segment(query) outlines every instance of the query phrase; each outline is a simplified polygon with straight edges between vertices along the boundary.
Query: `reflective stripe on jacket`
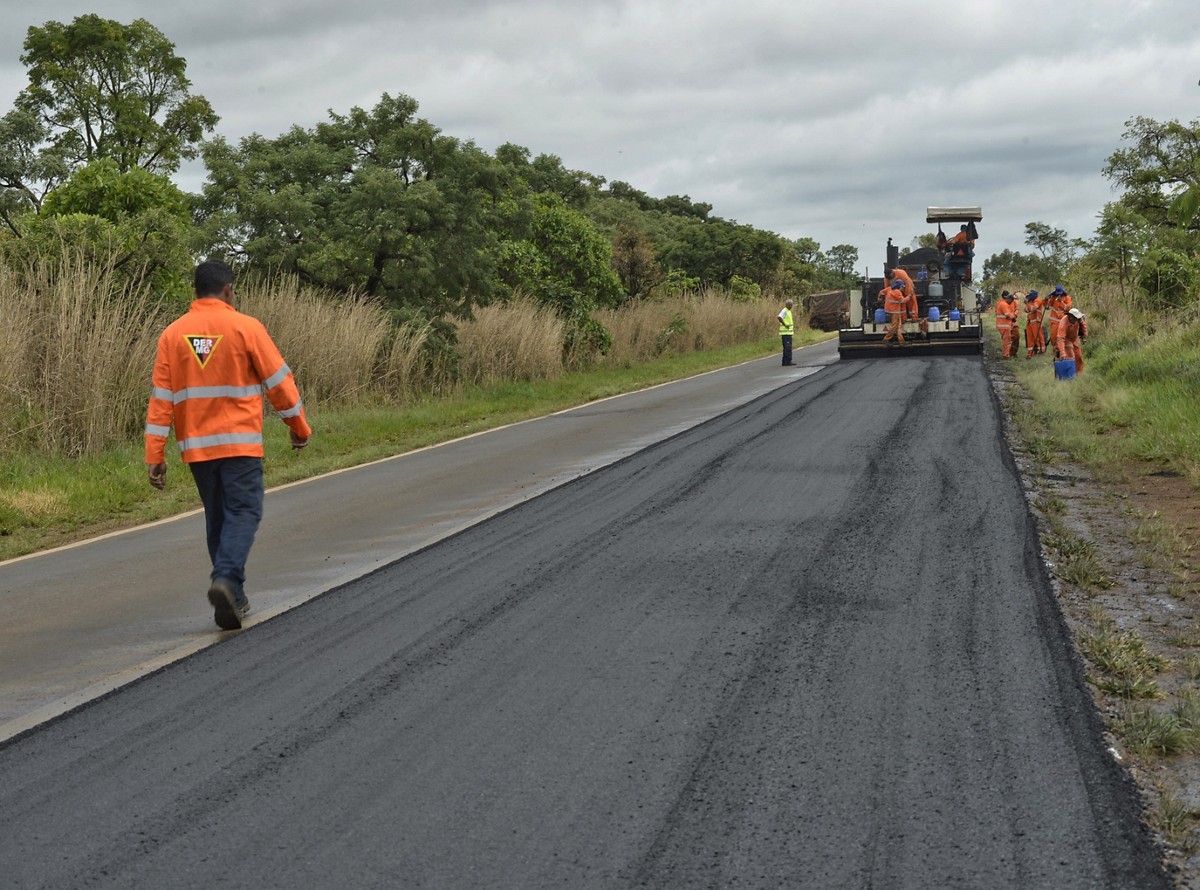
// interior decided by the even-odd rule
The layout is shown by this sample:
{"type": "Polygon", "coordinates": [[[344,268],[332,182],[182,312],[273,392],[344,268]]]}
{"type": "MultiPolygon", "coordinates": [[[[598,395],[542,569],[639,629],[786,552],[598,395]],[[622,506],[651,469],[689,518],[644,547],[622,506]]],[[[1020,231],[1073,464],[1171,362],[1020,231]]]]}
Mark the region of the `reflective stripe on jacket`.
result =
{"type": "Polygon", "coordinates": [[[793,335],[794,331],[794,318],[791,310],[785,307],[779,314],[779,331],[780,335],[793,335]]]}
{"type": "Polygon", "coordinates": [[[1018,308],[1015,300],[1007,301],[1002,298],[996,302],[995,315],[996,325],[997,329],[1004,331],[1011,329],[1016,323],[1018,316],[1018,308]]]}
{"type": "Polygon", "coordinates": [[[166,440],[173,425],[184,463],[236,456],[262,457],[263,389],[275,410],[296,435],[307,438],[311,433],[293,375],[262,324],[219,299],[208,297],[194,300],[188,312],[165,329],[158,342],[145,433],[145,459],[148,464],[163,463],[166,440]]]}
{"type": "Polygon", "coordinates": [[[903,291],[902,287],[893,285],[893,287],[886,289],[884,293],[885,311],[889,314],[894,314],[898,313],[903,315],[909,307],[909,301],[903,291]]]}
{"type": "Polygon", "coordinates": [[[1073,306],[1073,302],[1070,294],[1065,294],[1059,297],[1049,297],[1050,317],[1050,321],[1053,328],[1056,330],[1058,325],[1073,306]]]}
{"type": "Polygon", "coordinates": [[[1044,310],[1043,300],[1039,297],[1025,303],[1025,309],[1028,323],[1037,324],[1041,324],[1043,320],[1044,310]]]}

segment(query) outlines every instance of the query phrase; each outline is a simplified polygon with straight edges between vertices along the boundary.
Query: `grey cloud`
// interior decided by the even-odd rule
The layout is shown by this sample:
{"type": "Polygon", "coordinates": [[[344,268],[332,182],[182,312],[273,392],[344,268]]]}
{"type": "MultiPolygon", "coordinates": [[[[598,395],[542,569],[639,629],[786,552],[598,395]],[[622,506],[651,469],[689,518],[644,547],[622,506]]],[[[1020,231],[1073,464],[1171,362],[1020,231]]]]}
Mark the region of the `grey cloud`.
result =
{"type": "MultiPolygon", "coordinates": [[[[255,131],[272,137],[295,124],[310,127],[334,111],[375,104],[382,92],[406,93],[420,102],[421,114],[448,133],[491,150],[507,141],[561,157],[565,164],[660,195],[685,193],[714,205],[714,213],[794,237],[855,244],[872,265],[888,235],[903,243],[926,227],[923,208],[936,202],[984,205],[980,250],[1023,249],[1023,225],[1035,218],[1086,237],[1112,191],[1099,172],[1132,115],[1190,119],[1200,113],[1200,48],[1195,41],[1200,11],[1194,0],[981,0],[956,7],[918,2],[745,0],[741,2],[617,0],[576,5],[510,0],[450,0],[440,3],[304,0],[159,5],[143,0],[52,0],[38,4],[0,0],[0,107],[24,85],[19,48],[28,25],[90,12],[126,21],[143,15],[165,32],[188,62],[194,89],[209,98],[222,118],[218,133],[235,141],[255,131]]],[[[200,173],[184,170],[185,187],[198,188],[200,173]]]]}

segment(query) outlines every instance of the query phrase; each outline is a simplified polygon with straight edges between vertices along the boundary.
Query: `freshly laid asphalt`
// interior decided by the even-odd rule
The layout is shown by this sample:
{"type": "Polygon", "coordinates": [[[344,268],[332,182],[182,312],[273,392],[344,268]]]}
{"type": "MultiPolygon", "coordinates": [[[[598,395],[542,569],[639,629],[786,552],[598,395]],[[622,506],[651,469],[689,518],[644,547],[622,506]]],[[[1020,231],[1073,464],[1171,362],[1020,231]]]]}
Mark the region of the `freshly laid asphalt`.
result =
{"type": "MultiPolygon", "coordinates": [[[[31,731],[0,747],[0,885],[16,887],[816,887],[1147,888],[1167,886],[1131,783],[1109,754],[1049,585],[991,389],[977,358],[842,361],[806,370],[747,365],[776,384],[722,406],[722,413],[533,497],[512,496],[490,516],[31,731]]],[[[270,515],[300,548],[321,556],[322,513],[280,507],[270,515]]],[[[595,406],[613,432],[625,423],[621,399],[595,406]]],[[[356,495],[365,502],[394,496],[379,487],[356,495]]],[[[350,498],[343,473],[327,497],[350,498]]],[[[286,492],[321,492],[321,481],[286,492]]]]}

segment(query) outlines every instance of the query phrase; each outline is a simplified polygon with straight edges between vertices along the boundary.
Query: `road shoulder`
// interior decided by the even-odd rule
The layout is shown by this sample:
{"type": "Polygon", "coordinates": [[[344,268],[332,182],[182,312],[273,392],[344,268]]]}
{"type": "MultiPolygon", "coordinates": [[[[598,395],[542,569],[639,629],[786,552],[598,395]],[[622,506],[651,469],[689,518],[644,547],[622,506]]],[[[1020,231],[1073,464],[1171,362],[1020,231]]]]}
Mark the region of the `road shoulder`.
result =
{"type": "Polygon", "coordinates": [[[1200,507],[1187,480],[1167,475],[1148,475],[1148,467],[1129,467],[1101,479],[1086,466],[1031,447],[1012,416],[1025,396],[1009,367],[991,355],[984,357],[987,373],[1004,409],[1004,429],[1040,539],[1042,557],[1049,571],[1052,586],[1088,679],[1088,688],[1106,727],[1105,745],[1127,770],[1140,791],[1145,819],[1154,832],[1170,877],[1177,887],[1200,887],[1200,755],[1195,747],[1167,755],[1144,750],[1154,737],[1138,728],[1144,714],[1167,721],[1183,716],[1200,691],[1200,632],[1195,628],[1200,605],[1194,581],[1200,541],[1200,507]],[[1140,653],[1143,667],[1111,670],[1109,659],[1140,653]]]}

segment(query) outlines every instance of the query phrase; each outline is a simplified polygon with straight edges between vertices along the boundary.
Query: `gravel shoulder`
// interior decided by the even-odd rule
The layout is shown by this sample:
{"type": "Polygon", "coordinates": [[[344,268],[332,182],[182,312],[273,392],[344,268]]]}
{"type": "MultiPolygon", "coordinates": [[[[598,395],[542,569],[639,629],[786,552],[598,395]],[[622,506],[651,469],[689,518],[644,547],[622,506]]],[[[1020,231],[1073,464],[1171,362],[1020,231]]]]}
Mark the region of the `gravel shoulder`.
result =
{"type": "MultiPolygon", "coordinates": [[[[1013,418],[1013,406],[1025,397],[1008,366],[990,355],[985,360],[988,374],[1005,410],[1004,427],[1037,528],[1053,591],[1075,642],[1094,701],[1107,726],[1106,742],[1140,789],[1146,823],[1155,831],[1167,871],[1176,887],[1200,889],[1200,750],[1192,742],[1173,752],[1147,750],[1145,740],[1157,737],[1131,729],[1131,714],[1153,714],[1167,720],[1181,716],[1200,688],[1200,631],[1195,623],[1200,610],[1200,498],[1186,479],[1145,464],[1098,471],[1064,458],[1048,461],[1028,445],[1013,418]],[[1097,640],[1117,640],[1138,647],[1154,667],[1130,689],[1122,691],[1093,644],[1097,640]],[[1072,557],[1082,554],[1092,567],[1082,571],[1072,557]]],[[[1183,730],[1196,731],[1184,721],[1183,730]]]]}

